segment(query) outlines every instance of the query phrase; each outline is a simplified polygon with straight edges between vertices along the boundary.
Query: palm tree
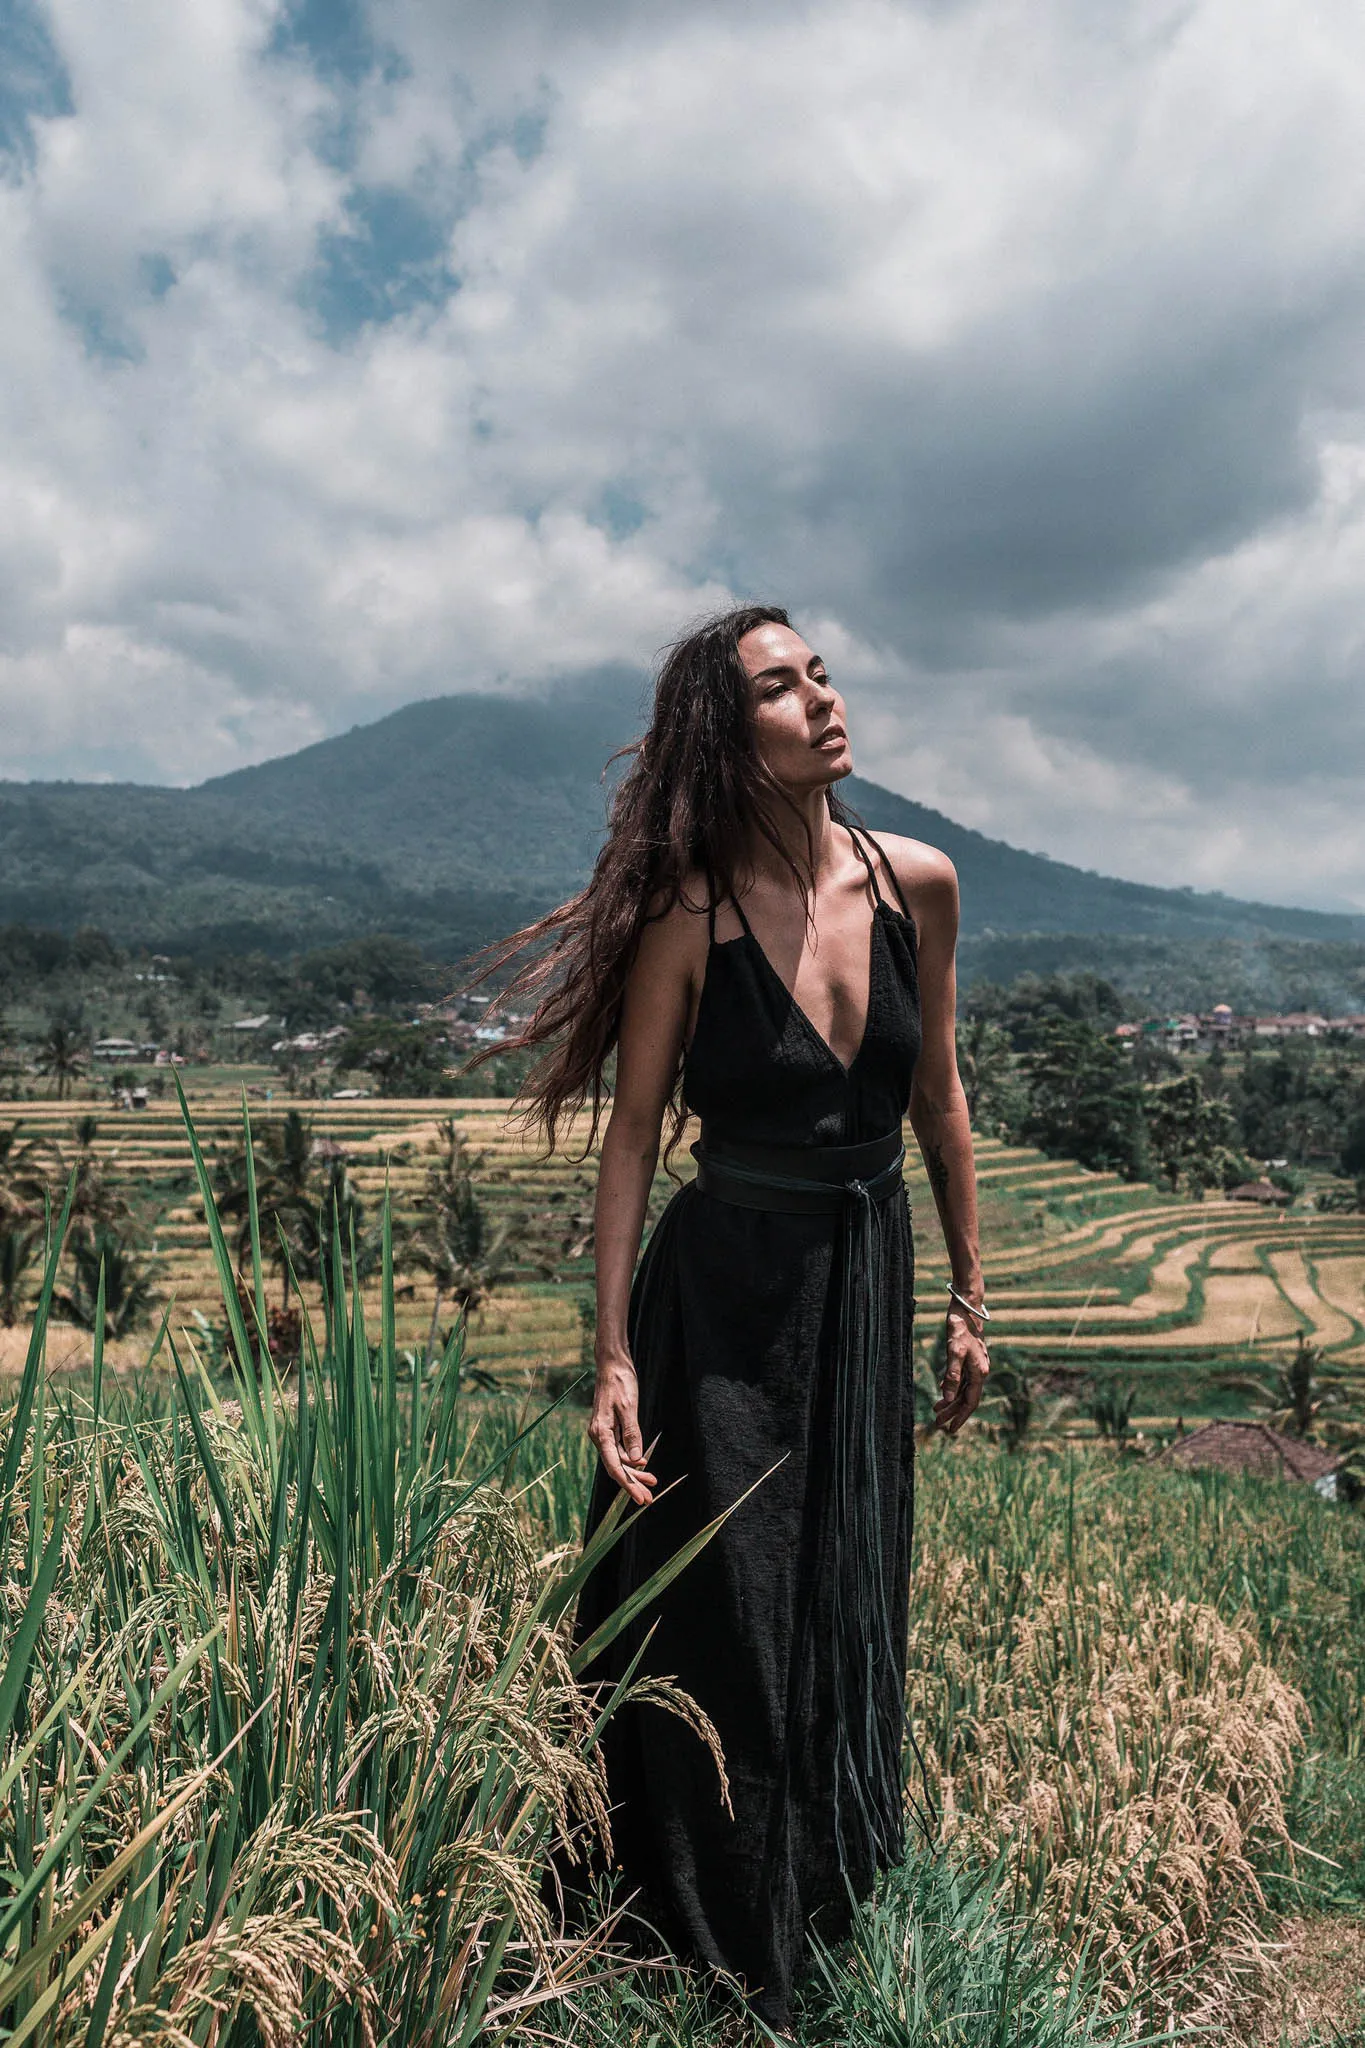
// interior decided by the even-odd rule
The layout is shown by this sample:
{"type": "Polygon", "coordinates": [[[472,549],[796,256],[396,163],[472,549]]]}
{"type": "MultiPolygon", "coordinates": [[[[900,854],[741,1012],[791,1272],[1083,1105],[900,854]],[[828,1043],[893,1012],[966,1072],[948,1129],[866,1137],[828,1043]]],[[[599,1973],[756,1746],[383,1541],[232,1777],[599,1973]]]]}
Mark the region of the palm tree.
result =
{"type": "MultiPolygon", "coordinates": [[[[323,1195],[311,1124],[292,1108],[281,1121],[266,1123],[253,1133],[257,1217],[263,1263],[280,1277],[283,1307],[288,1308],[291,1264],[298,1270],[300,1257],[306,1257],[305,1242],[316,1240],[316,1225],[310,1233],[307,1219],[315,1217],[323,1195]]],[[[251,1221],[244,1147],[239,1147],[219,1160],[215,1173],[216,1205],[221,1219],[236,1222],[236,1254],[239,1271],[247,1267],[251,1254],[251,1221]]]]}
{"type": "Polygon", "coordinates": [[[41,1161],[40,1203],[43,1194],[50,1194],[54,1204],[59,1207],[68,1185],[72,1185],[72,1221],[96,1230],[125,1222],[130,1212],[128,1201],[112,1180],[107,1163],[93,1149],[99,1126],[95,1118],[83,1115],[73,1126],[74,1147],[68,1149],[56,1136],[46,1139],[38,1156],[41,1161]]]}
{"type": "Polygon", "coordinates": [[[0,1324],[11,1328],[22,1319],[26,1303],[29,1273],[34,1263],[39,1241],[39,1232],[34,1228],[12,1223],[0,1228],[0,1324]]]}
{"type": "Polygon", "coordinates": [[[11,1226],[17,1222],[31,1220],[42,1214],[45,1180],[39,1162],[39,1151],[36,1141],[22,1137],[20,1124],[0,1126],[0,1221],[11,1226]]]}
{"type": "Polygon", "coordinates": [[[1004,1411],[1001,1432],[1002,1441],[1014,1452],[1022,1449],[1033,1421],[1034,1395],[1031,1370],[1014,1354],[1002,1347],[996,1350],[991,1362],[991,1372],[987,1390],[1004,1411]]]}
{"type": "Polygon", "coordinates": [[[988,1111],[1007,1082],[1013,1070],[1012,1049],[1008,1034],[991,1019],[972,1015],[957,1027],[957,1049],[958,1064],[972,1126],[978,1128],[980,1117],[988,1111]]]}
{"type": "Polygon", "coordinates": [[[79,1235],[72,1240],[73,1277],[69,1288],[58,1296],[58,1304],[70,1320],[85,1329],[95,1329],[101,1270],[105,1279],[105,1339],[114,1339],[126,1334],[148,1318],[155,1299],[155,1288],[150,1269],[112,1229],[79,1235]]]}
{"type": "Polygon", "coordinates": [[[1085,1412],[1094,1423],[1101,1437],[1113,1440],[1118,1450],[1122,1451],[1128,1436],[1138,1389],[1130,1382],[1121,1384],[1112,1375],[1096,1378],[1084,1403],[1085,1412]]]}
{"type": "Polygon", "coordinates": [[[46,1035],[38,1047],[35,1063],[38,1072],[51,1077],[58,1100],[64,1100],[71,1085],[83,1070],[85,1063],[85,1053],[80,1037],[72,1025],[60,1018],[50,1022],[46,1035]]]}
{"type": "Polygon", "coordinates": [[[382,1231],[368,1223],[364,1203],[343,1155],[334,1152],[326,1167],[325,1177],[314,1206],[296,1216],[292,1247],[295,1271],[308,1279],[319,1280],[329,1268],[335,1232],[341,1246],[343,1266],[348,1279],[365,1279],[379,1268],[382,1258],[382,1231]]]}
{"type": "Polygon", "coordinates": [[[418,1221],[407,1242],[407,1258],[434,1277],[436,1288],[427,1347],[428,1361],[434,1353],[443,1298],[450,1296],[462,1317],[477,1309],[490,1292],[510,1276],[526,1235],[526,1218],[521,1212],[507,1213],[493,1222],[474,1185],[473,1172],[484,1164],[484,1155],[470,1155],[466,1139],[453,1118],[440,1126],[440,1158],[427,1170],[418,1204],[418,1221]]]}
{"type": "MultiPolygon", "coordinates": [[[[280,1308],[268,1310],[269,1343],[277,1362],[297,1356],[301,1316],[290,1305],[291,1279],[317,1281],[329,1270],[334,1227],[339,1231],[346,1277],[364,1279],[379,1267],[382,1255],[382,1231],[368,1224],[362,1199],[340,1151],[315,1142],[312,1123],[291,1108],[281,1121],[263,1125],[253,1136],[257,1215],[262,1263],[280,1279],[280,1308]]],[[[251,1218],[243,1147],[220,1159],[215,1173],[219,1216],[234,1223],[239,1286],[249,1329],[255,1316],[246,1275],[251,1257],[251,1218]]]]}
{"type": "Polygon", "coordinates": [[[1295,1352],[1284,1366],[1272,1370],[1269,1378],[1247,1375],[1228,1375],[1220,1378],[1219,1385],[1244,1393],[1272,1426],[1298,1438],[1309,1437],[1321,1409],[1341,1403],[1345,1391],[1340,1381],[1321,1376],[1322,1352],[1301,1329],[1297,1334],[1295,1352]]]}

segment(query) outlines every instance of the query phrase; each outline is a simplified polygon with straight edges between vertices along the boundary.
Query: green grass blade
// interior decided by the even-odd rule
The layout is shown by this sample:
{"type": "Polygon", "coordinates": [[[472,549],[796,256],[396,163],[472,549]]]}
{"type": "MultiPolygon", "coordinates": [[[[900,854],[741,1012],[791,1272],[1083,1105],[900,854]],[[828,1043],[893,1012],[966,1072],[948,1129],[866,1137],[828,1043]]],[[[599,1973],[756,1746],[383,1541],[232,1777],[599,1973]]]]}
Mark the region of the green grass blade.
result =
{"type": "Polygon", "coordinates": [[[236,1526],[219,1465],[215,1457],[173,1339],[171,1339],[171,1353],[185,1411],[210,1491],[221,1518],[228,1543],[235,1546],[237,1539],[236,1526]]]}
{"type": "Polygon", "coordinates": [[[723,1525],[784,1460],[779,1460],[724,1511],[684,1544],[594,1631],[573,1653],[570,1662],[575,1675],[580,1675],[603,1650],[608,1647],[648,1604],[675,1579],[684,1568],[708,1544],[723,1525]]]}
{"type": "Polygon", "coordinates": [[[27,1352],[0,1471],[0,1571],[6,1569],[8,1530],[12,1498],[43,1367],[47,1327],[58,1267],[72,1208],[76,1184],[74,1170],[70,1177],[57,1231],[49,1238],[43,1285],[35,1309],[27,1352]]]}
{"type": "Polygon", "coordinates": [[[58,1507],[50,1534],[33,1580],[29,1596],[12,1639],[3,1675],[0,1679],[0,1747],[8,1742],[15,1711],[21,1696],[60,1562],[67,1517],[66,1505],[62,1502],[58,1507]]]}
{"type": "Polygon", "coordinates": [[[269,1440],[257,1378],[251,1369],[254,1352],[247,1330],[236,1285],[235,1268],[228,1250],[208,1170],[178,1072],[173,1070],[174,1082],[191,1151],[193,1166],[210,1240],[210,1244],[221,1295],[238,1364],[235,1376],[240,1389],[244,1412],[250,1416],[259,1441],[269,1440]]]}
{"type": "MultiPolygon", "coordinates": [[[[0,1908],[0,1944],[4,1943],[43,1887],[50,1872],[56,1867],[131,1752],[140,1744],[160,1712],[202,1656],[209,1643],[221,1632],[224,1624],[220,1621],[194,1644],[158,1688],[150,1702],[109,1757],[82,1799],[71,1809],[62,1830],[47,1844],[43,1855],[23,1883],[0,1908]]],[[[0,2011],[8,2003],[0,1980],[0,2011]]]]}
{"type": "MultiPolygon", "coordinates": [[[[9,2008],[18,1994],[129,1874],[147,1849],[197,1796],[245,1736],[258,1716],[253,1714],[216,1758],[191,1775],[161,1811],[153,1817],[56,1920],[11,1969],[0,1976],[0,2011],[9,2008]]],[[[106,1939],[113,1933],[112,1915],[101,1931],[106,1939]]],[[[203,1653],[201,1643],[184,1666],[188,1670],[195,1654],[203,1653]]],[[[177,1684],[184,1671],[177,1670],[177,1684]]],[[[90,1951],[96,1954],[101,1943],[90,1951]]]]}

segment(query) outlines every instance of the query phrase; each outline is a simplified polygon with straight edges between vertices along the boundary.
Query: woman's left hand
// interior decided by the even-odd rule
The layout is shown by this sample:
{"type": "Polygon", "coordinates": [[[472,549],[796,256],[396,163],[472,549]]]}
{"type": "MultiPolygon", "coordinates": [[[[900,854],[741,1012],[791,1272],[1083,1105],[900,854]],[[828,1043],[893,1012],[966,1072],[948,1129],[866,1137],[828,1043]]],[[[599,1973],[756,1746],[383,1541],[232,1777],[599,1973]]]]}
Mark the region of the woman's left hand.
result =
{"type": "Polygon", "coordinates": [[[951,1308],[946,1319],[948,1360],[934,1412],[935,1427],[950,1435],[956,1434],[978,1407],[989,1370],[989,1359],[986,1344],[969,1317],[961,1309],[951,1308]]]}

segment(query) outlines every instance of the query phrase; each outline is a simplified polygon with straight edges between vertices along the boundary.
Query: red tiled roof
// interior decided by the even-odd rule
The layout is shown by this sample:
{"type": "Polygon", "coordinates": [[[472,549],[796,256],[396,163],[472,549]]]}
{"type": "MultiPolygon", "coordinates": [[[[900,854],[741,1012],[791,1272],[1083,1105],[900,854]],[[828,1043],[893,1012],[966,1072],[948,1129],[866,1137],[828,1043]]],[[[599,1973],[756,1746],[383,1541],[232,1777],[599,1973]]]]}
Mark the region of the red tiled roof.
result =
{"type": "Polygon", "coordinates": [[[1208,1422],[1184,1437],[1175,1440],[1160,1453],[1160,1461],[1188,1467],[1205,1467],[1250,1472],[1263,1476],[1295,1479],[1311,1483],[1335,1469],[1339,1459],[1318,1446],[1278,1431],[1264,1422],[1219,1420],[1208,1422]]]}

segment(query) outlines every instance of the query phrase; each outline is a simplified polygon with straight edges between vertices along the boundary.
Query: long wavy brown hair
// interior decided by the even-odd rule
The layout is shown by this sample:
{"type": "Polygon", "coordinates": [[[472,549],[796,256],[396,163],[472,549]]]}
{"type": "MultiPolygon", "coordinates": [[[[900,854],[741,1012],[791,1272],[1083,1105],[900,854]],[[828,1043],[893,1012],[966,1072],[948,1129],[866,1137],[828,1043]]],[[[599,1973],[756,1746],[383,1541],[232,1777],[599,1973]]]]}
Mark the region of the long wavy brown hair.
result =
{"type": "MultiPolygon", "coordinates": [[[[783,808],[800,815],[786,791],[761,764],[753,739],[750,683],[737,651],[742,638],[761,624],[791,625],[781,607],[755,605],[733,609],[708,619],[670,646],[658,667],[651,724],[643,737],[610,758],[633,758],[611,801],[608,832],[587,887],[564,904],[488,949],[472,987],[526,954],[502,990],[496,1007],[507,1012],[533,1005],[523,1029],[475,1053],[462,1072],[509,1051],[540,1051],[518,1094],[518,1120],[554,1149],[562,1129],[589,1103],[592,1116],[583,1154],[594,1144],[608,1093],[605,1074],[618,1040],[624,991],[646,923],[665,917],[682,896],[685,877],[700,874],[707,893],[698,910],[736,893],[753,830],[764,835],[790,867],[809,913],[812,859],[803,867],[787,850],[776,822],[783,808]]],[[[665,1157],[675,1148],[685,1123],[680,1066],[674,1082],[665,1157]]],[[[847,824],[852,815],[830,790],[826,798],[835,821],[847,824]]]]}

